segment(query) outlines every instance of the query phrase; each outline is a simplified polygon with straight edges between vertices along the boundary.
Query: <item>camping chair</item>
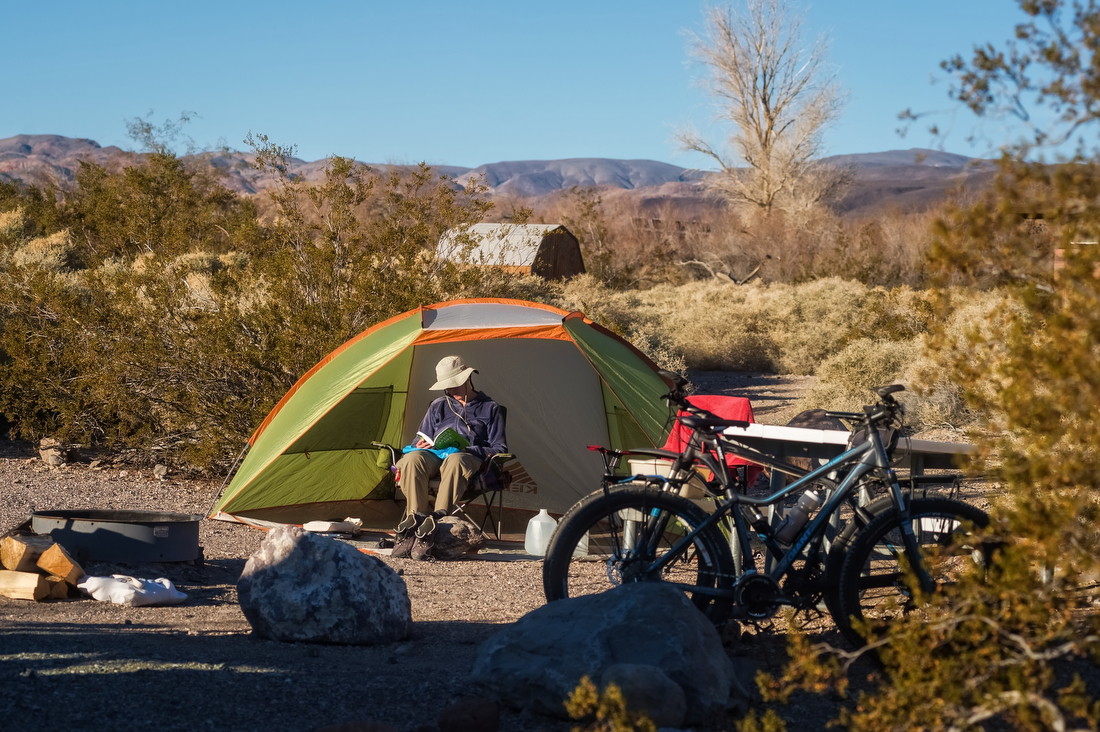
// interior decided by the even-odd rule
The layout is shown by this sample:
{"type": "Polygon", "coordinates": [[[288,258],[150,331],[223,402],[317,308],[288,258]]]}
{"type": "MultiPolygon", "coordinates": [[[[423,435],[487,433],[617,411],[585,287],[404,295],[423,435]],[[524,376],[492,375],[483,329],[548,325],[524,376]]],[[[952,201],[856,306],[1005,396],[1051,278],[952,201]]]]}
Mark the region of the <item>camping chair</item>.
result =
{"type": "MultiPolygon", "coordinates": [[[[687,399],[692,405],[710,412],[723,419],[736,420],[752,423],[755,421],[750,402],[748,398],[717,395],[695,395],[687,399]]],[[[743,472],[746,487],[751,487],[762,472],[763,467],[736,456],[726,454],[726,464],[735,472],[743,472]]],[[[693,431],[677,421],[663,448],[677,452],[683,452],[693,431]]],[[[681,415],[687,414],[681,411],[681,415]]]]}
{"type": "MultiPolygon", "coordinates": [[[[510,472],[504,469],[504,465],[515,458],[514,453],[499,453],[486,459],[481,468],[471,479],[463,496],[459,498],[454,513],[460,513],[473,523],[465,510],[466,505],[480,496],[485,507],[485,516],[479,527],[484,534],[487,523],[493,521],[494,536],[497,540],[501,540],[501,525],[503,514],[503,493],[511,488],[512,477],[510,472]],[[497,505],[497,512],[495,521],[492,512],[494,500],[497,505]],[[492,473],[491,477],[486,474],[492,473]]],[[[428,485],[438,487],[438,480],[432,480],[428,485]]]]}

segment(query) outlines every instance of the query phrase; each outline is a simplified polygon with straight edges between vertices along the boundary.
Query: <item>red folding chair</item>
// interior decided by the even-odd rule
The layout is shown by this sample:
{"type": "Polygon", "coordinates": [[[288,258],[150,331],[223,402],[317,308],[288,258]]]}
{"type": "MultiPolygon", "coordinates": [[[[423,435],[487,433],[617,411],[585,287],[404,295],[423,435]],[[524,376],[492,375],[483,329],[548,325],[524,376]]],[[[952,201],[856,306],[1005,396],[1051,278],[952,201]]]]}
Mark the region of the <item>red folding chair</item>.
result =
{"type": "MultiPolygon", "coordinates": [[[[723,419],[743,421],[751,423],[755,422],[750,402],[748,398],[717,395],[695,395],[687,399],[692,405],[710,412],[723,419]]],[[[746,486],[751,487],[762,472],[763,467],[735,455],[726,455],[726,463],[734,472],[738,466],[744,466],[746,486]]],[[[692,431],[677,421],[663,448],[681,453],[685,449],[692,431]]],[[[686,414],[681,410],[680,415],[686,414]]]]}

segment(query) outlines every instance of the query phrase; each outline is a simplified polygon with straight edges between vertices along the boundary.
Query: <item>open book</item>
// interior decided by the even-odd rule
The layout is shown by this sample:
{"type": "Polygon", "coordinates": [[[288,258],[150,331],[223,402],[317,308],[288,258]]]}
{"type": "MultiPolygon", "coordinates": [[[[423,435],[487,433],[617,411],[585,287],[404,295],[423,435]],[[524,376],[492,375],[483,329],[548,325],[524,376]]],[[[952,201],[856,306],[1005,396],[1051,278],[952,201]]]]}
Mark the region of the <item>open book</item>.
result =
{"type": "Polygon", "coordinates": [[[452,428],[448,427],[443,430],[433,438],[421,432],[417,431],[417,436],[427,442],[435,449],[444,449],[453,447],[460,451],[464,450],[470,445],[470,441],[452,428]]]}

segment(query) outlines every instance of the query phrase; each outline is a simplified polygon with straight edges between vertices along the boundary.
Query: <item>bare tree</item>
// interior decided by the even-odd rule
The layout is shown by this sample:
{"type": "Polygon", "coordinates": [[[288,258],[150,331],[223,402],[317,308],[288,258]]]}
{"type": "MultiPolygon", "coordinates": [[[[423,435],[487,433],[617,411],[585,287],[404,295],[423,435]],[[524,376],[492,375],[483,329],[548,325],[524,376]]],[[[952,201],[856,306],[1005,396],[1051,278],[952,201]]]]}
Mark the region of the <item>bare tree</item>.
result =
{"type": "Polygon", "coordinates": [[[833,169],[817,161],[822,150],[824,130],[838,118],[845,96],[826,65],[828,39],[822,36],[808,47],[802,37],[803,14],[792,11],[785,0],[747,0],[744,13],[731,7],[708,8],[706,33],[693,39],[693,53],[710,71],[705,85],[718,104],[718,119],[731,125],[724,148],[715,148],[695,132],[685,131],[677,136],[684,149],[702,153],[717,162],[721,171],[705,179],[712,191],[737,204],[747,205],[767,215],[776,209],[799,211],[835,196],[850,176],[845,169],[833,169]]]}

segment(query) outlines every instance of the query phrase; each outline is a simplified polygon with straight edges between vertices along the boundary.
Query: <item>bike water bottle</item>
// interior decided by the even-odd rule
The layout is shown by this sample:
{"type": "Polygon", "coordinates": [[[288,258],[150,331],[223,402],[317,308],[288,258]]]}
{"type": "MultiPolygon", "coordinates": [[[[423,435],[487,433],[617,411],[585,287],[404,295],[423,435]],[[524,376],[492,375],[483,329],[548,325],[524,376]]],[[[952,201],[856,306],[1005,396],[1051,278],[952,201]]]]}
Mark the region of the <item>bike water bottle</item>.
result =
{"type": "Polygon", "coordinates": [[[797,503],[787,514],[775,531],[775,538],[782,543],[789,544],[808,521],[810,514],[821,506],[821,498],[812,490],[807,490],[799,499],[797,503]]]}

